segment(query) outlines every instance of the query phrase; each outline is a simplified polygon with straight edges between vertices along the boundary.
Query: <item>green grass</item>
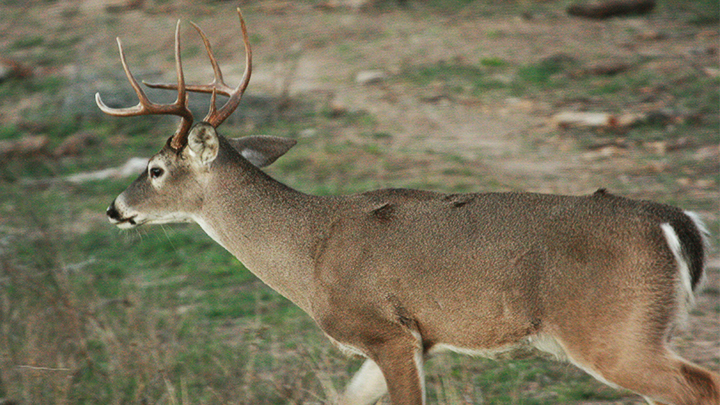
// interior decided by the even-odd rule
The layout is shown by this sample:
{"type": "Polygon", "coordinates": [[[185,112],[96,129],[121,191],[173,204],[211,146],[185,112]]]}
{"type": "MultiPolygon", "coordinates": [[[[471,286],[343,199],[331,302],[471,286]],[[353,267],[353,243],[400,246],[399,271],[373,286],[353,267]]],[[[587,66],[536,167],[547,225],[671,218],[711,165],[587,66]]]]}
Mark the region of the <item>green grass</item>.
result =
{"type": "Polygon", "coordinates": [[[498,93],[503,94],[521,95],[541,92],[556,88],[566,88],[568,80],[561,74],[566,74],[578,65],[577,61],[562,56],[546,58],[535,63],[513,66],[501,58],[494,57],[484,58],[476,65],[466,63],[442,61],[432,65],[420,65],[406,66],[401,76],[403,80],[408,81],[420,86],[427,86],[431,84],[441,82],[447,84],[452,93],[488,97],[495,97],[498,93]],[[497,74],[504,74],[510,78],[505,80],[497,78],[497,74]]]}
{"type": "Polygon", "coordinates": [[[485,57],[487,58],[482,58],[480,61],[480,65],[485,67],[496,68],[501,68],[506,67],[510,64],[509,63],[503,59],[498,57],[485,57]]]}
{"type": "MultiPolygon", "coordinates": [[[[717,113],[720,108],[720,79],[708,76],[692,68],[680,69],[669,74],[661,74],[655,70],[643,68],[643,63],[622,73],[610,76],[575,75],[583,67],[580,61],[560,54],[528,64],[513,66],[501,59],[493,58],[482,59],[478,65],[444,61],[431,65],[407,65],[399,79],[422,88],[443,82],[452,95],[472,95],[491,102],[511,96],[562,104],[573,99],[593,99],[594,109],[620,115],[629,112],[645,111],[649,108],[648,117],[629,128],[622,128],[620,134],[630,140],[642,143],[661,140],[674,140],[684,136],[691,136],[696,144],[708,145],[717,144],[720,117],[717,113]],[[661,107],[645,107],[647,98],[671,100],[661,107]],[[506,79],[498,81],[497,73],[504,75],[506,79]]],[[[599,137],[617,137],[619,132],[606,128],[583,128],[572,133],[577,133],[582,141],[588,140],[591,144],[599,137]]]]}
{"type": "Polygon", "coordinates": [[[0,140],[5,140],[19,138],[21,134],[19,129],[16,124],[10,124],[6,125],[0,125],[0,140]]]}
{"type": "Polygon", "coordinates": [[[552,79],[558,74],[567,72],[570,68],[574,67],[578,64],[574,59],[560,55],[560,56],[543,59],[535,63],[522,66],[517,70],[517,76],[521,85],[530,85],[540,87],[550,86],[557,83],[552,79]]]}
{"type": "Polygon", "coordinates": [[[41,46],[45,42],[45,38],[39,35],[16,39],[10,46],[10,49],[17,50],[36,47],[41,46]]]}
{"type": "MultiPolygon", "coordinates": [[[[143,398],[159,398],[174,391],[180,400],[183,388],[187,399],[215,401],[207,387],[222,391],[236,383],[243,366],[260,371],[285,366],[282,360],[248,366],[242,343],[248,336],[240,335],[217,339],[222,329],[237,325],[250,331],[263,325],[273,325],[278,330],[264,333],[275,336],[287,328],[311,329],[312,322],[286,300],[268,288],[260,286],[256,278],[194,226],[176,226],[171,229],[146,229],[136,233],[123,234],[104,223],[97,223],[79,233],[65,231],[55,218],[75,218],[83,200],[93,200],[91,210],[100,213],[111,197],[110,190],[97,190],[52,188],[43,192],[29,195],[12,210],[22,215],[9,227],[23,226],[23,232],[6,234],[14,243],[2,250],[0,295],[10,306],[0,308],[5,332],[0,334],[4,367],[0,380],[0,395],[42,403],[67,400],[71,403],[134,403],[143,398]],[[27,384],[4,385],[4,381],[18,381],[31,378],[27,384]]],[[[263,401],[274,396],[265,383],[248,393],[250,399],[262,394],[263,401]]],[[[262,339],[259,352],[269,350],[262,339]]]]}
{"type": "Polygon", "coordinates": [[[720,5],[717,1],[711,0],[680,0],[672,2],[658,4],[660,7],[668,12],[682,15],[688,23],[701,26],[716,26],[720,20],[720,5]]]}
{"type": "Polygon", "coordinates": [[[506,84],[492,77],[490,69],[498,66],[488,66],[485,64],[479,66],[455,62],[441,62],[433,65],[407,66],[401,76],[404,79],[422,87],[441,82],[447,84],[449,89],[454,93],[475,95],[484,93],[489,90],[506,88],[506,84]]]}

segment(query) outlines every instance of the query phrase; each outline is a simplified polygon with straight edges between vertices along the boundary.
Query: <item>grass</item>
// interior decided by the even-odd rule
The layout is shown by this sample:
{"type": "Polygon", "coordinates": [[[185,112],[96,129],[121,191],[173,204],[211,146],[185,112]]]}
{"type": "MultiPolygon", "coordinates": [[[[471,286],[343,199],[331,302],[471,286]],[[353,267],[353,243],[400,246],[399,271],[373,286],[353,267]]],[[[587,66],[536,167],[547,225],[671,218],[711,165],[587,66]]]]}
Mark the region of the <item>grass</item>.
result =
{"type": "MultiPolygon", "coordinates": [[[[490,102],[510,96],[543,100],[548,103],[562,104],[573,98],[586,99],[603,106],[601,111],[620,115],[627,112],[649,112],[649,117],[630,128],[623,128],[621,134],[631,140],[641,142],[676,139],[689,134],[698,144],[709,145],[717,143],[717,129],[720,125],[720,116],[716,113],[720,107],[720,78],[710,77],[693,69],[679,70],[670,74],[661,74],[650,69],[634,68],[620,74],[609,76],[571,76],[583,66],[579,61],[562,55],[556,55],[531,63],[513,66],[499,58],[486,58],[475,64],[441,61],[435,64],[406,66],[399,80],[411,83],[421,88],[443,82],[452,95],[473,96],[490,102]],[[647,98],[672,100],[661,107],[645,107],[647,98]],[[498,72],[509,79],[497,79],[498,72]]],[[[597,130],[583,128],[577,132],[593,139],[604,136],[618,136],[618,132],[604,128],[597,130]]]]}
{"type": "Polygon", "coordinates": [[[439,82],[446,83],[448,87],[453,93],[468,94],[479,94],[487,90],[506,87],[503,83],[494,79],[489,73],[490,69],[486,68],[487,64],[483,64],[479,66],[458,62],[449,62],[444,61],[431,65],[416,65],[406,67],[401,76],[403,80],[409,81],[420,86],[427,86],[431,84],[439,82]]]}
{"type": "Polygon", "coordinates": [[[540,61],[519,66],[513,66],[503,59],[495,57],[481,58],[478,64],[454,61],[443,61],[430,65],[418,65],[406,66],[401,76],[403,81],[408,81],[420,86],[424,86],[440,82],[445,83],[453,93],[486,97],[496,97],[498,93],[517,95],[545,92],[550,89],[562,88],[566,87],[567,80],[562,75],[567,73],[577,66],[577,62],[561,55],[540,60],[540,61]],[[510,75],[510,80],[498,78],[498,74],[510,75]]]}
{"type": "Polygon", "coordinates": [[[32,36],[18,39],[13,42],[10,47],[13,50],[17,50],[31,48],[40,46],[44,43],[45,39],[43,36],[36,35],[38,36],[32,36]]]}
{"type": "Polygon", "coordinates": [[[7,125],[0,125],[0,140],[7,140],[12,139],[19,138],[21,134],[16,124],[11,124],[7,125]]]}
{"type": "Polygon", "coordinates": [[[700,26],[716,26],[720,20],[720,4],[713,0],[699,0],[697,1],[687,0],[678,1],[662,4],[662,7],[667,9],[669,12],[682,13],[688,23],[700,26]]]}

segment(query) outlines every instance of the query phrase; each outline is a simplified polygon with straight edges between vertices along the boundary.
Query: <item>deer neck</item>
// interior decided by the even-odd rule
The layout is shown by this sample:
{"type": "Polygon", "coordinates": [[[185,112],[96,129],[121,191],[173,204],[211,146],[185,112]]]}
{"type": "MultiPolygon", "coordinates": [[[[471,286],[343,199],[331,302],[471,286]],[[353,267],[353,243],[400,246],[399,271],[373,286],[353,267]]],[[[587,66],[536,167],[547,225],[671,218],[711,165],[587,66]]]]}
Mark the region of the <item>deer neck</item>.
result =
{"type": "Polygon", "coordinates": [[[322,197],[312,196],[297,191],[275,180],[245,161],[240,161],[216,175],[208,182],[201,212],[194,218],[207,234],[237,258],[252,272],[268,285],[311,314],[310,297],[312,293],[312,258],[310,253],[325,211],[322,197]]]}

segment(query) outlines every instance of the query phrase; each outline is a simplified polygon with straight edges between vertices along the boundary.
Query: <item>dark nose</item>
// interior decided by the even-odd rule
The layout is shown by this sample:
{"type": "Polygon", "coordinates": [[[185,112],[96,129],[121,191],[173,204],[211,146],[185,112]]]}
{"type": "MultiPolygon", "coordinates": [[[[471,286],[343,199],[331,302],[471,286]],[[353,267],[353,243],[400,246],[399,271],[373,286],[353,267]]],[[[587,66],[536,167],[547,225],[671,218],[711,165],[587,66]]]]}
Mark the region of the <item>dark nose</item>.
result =
{"type": "Polygon", "coordinates": [[[120,215],[116,208],[115,207],[115,201],[113,201],[107,209],[106,213],[109,218],[114,220],[116,221],[120,221],[120,215]]]}

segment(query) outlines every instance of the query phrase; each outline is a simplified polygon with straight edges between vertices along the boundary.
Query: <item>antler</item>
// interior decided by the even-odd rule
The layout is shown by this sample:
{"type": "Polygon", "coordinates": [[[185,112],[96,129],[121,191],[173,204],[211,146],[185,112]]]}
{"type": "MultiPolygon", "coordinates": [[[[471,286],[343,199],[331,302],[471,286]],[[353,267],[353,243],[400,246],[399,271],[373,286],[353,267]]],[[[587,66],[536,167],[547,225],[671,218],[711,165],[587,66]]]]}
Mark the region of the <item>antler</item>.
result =
{"type": "MultiPolygon", "coordinates": [[[[214,78],[212,82],[206,85],[187,85],[185,90],[193,92],[208,93],[212,94],[211,102],[209,111],[204,121],[215,127],[219,126],[223,121],[229,117],[239,104],[243,94],[248,85],[252,70],[252,52],[249,41],[246,25],[239,7],[237,11],[239,17],[245,50],[245,70],[240,84],[234,89],[227,85],[224,81],[221,70],[213,53],[208,38],[200,27],[194,23],[191,23],[201,36],[207,52],[209,59],[214,71],[214,78]],[[218,110],[216,107],[216,94],[218,93],[229,97],[228,101],[218,110]]],[[[153,88],[174,89],[178,88],[178,85],[168,84],[148,83],[142,82],[147,86],[153,88]]]]}
{"type": "Polygon", "coordinates": [[[131,85],[137,94],[139,102],[136,106],[125,108],[112,108],[105,105],[100,96],[99,92],[95,94],[96,103],[101,110],[109,115],[122,117],[157,114],[172,115],[177,115],[181,117],[180,123],[172,139],[171,144],[173,148],[178,149],[184,145],[193,122],[193,116],[188,107],[188,98],[184,81],[180,51],[180,39],[179,35],[180,21],[177,22],[175,33],[175,54],[177,81],[177,85],[173,86],[178,90],[178,95],[176,101],[171,104],[157,104],[150,101],[130,71],[128,67],[120,38],[117,38],[118,45],[122,66],[131,85]]]}
{"type": "Polygon", "coordinates": [[[229,117],[239,104],[243,94],[249,83],[252,69],[252,55],[246,25],[239,7],[237,11],[240,21],[245,51],[245,70],[240,84],[234,90],[224,82],[221,70],[213,53],[208,38],[198,25],[191,23],[201,36],[214,71],[214,80],[208,85],[185,85],[180,54],[180,43],[179,34],[180,20],[177,24],[175,35],[175,52],[177,79],[177,84],[144,83],[147,87],[166,89],[178,89],[178,96],[175,102],[171,104],[157,104],[150,101],[128,68],[120,39],[117,39],[122,65],[130,83],[138,96],[139,102],[136,106],[127,108],[111,108],[105,105],[101,99],[100,95],[96,92],[96,103],[102,111],[110,115],[122,117],[155,114],[162,114],[177,115],[181,117],[181,121],[169,145],[175,149],[179,149],[187,143],[187,136],[193,122],[193,116],[188,107],[188,91],[192,92],[211,93],[212,95],[209,111],[204,121],[216,127],[229,117]],[[220,109],[216,109],[216,97],[217,93],[228,96],[228,100],[220,109]]]}

